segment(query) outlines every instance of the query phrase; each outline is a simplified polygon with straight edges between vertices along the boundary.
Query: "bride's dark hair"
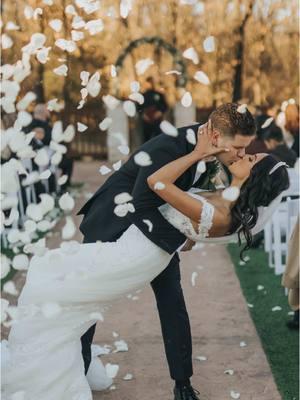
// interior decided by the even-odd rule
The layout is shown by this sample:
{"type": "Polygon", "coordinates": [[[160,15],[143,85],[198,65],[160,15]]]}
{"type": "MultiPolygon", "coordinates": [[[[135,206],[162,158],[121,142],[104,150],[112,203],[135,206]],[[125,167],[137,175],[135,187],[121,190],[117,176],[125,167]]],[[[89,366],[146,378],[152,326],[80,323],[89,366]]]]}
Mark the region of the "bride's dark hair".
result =
{"type": "Polygon", "coordinates": [[[251,171],[251,174],[241,187],[239,198],[231,211],[232,223],[229,233],[238,232],[239,245],[241,245],[243,235],[246,241],[246,245],[242,250],[240,254],[241,259],[243,259],[243,253],[251,247],[252,243],[252,237],[251,230],[256,224],[258,217],[258,207],[263,206],[268,206],[278,195],[289,187],[289,178],[287,170],[285,166],[281,166],[274,171],[270,176],[269,172],[280,160],[270,154],[254,165],[251,171]]]}

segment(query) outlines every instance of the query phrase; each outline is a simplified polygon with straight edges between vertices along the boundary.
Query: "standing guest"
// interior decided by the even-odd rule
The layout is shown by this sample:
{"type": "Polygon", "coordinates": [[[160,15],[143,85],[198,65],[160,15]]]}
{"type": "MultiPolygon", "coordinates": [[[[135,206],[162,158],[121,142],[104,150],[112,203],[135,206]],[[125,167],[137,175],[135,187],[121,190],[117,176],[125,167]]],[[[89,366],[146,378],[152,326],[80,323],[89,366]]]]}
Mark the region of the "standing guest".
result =
{"type": "Polygon", "coordinates": [[[290,149],[285,143],[282,131],[278,126],[272,123],[267,133],[264,137],[264,143],[267,149],[267,152],[276,156],[282,161],[286,162],[290,167],[294,167],[297,159],[297,156],[293,149],[290,149]]]}
{"type": "Polygon", "coordinates": [[[289,289],[288,298],[289,303],[290,307],[294,310],[294,316],[292,320],[288,321],[287,326],[291,329],[299,329],[299,307],[300,309],[299,300],[299,216],[289,242],[287,263],[286,265],[286,269],[283,275],[282,281],[282,285],[289,289]]]}
{"type": "Polygon", "coordinates": [[[146,82],[148,87],[143,94],[144,98],[144,103],[138,108],[141,114],[142,124],[143,143],[162,133],[160,126],[164,116],[164,113],[167,111],[168,107],[164,94],[155,89],[153,77],[149,77],[146,82]]]}
{"type": "Polygon", "coordinates": [[[260,113],[256,117],[256,123],[257,129],[255,138],[246,149],[246,154],[267,153],[267,148],[264,142],[263,137],[266,133],[268,127],[263,128],[264,123],[270,118],[275,118],[276,114],[276,107],[274,103],[271,99],[268,99],[267,103],[260,107],[260,113]]]}
{"type": "Polygon", "coordinates": [[[299,106],[296,104],[292,103],[288,104],[285,110],[285,129],[291,134],[293,138],[293,142],[291,148],[296,152],[298,158],[299,156],[299,106]]]}
{"type": "Polygon", "coordinates": [[[42,103],[39,103],[34,107],[33,118],[31,122],[28,126],[24,128],[24,132],[27,133],[32,131],[36,128],[42,128],[44,131],[44,136],[42,140],[43,144],[47,146],[49,145],[51,140],[52,134],[52,127],[50,123],[50,113],[48,109],[47,110],[47,105],[42,103]]]}

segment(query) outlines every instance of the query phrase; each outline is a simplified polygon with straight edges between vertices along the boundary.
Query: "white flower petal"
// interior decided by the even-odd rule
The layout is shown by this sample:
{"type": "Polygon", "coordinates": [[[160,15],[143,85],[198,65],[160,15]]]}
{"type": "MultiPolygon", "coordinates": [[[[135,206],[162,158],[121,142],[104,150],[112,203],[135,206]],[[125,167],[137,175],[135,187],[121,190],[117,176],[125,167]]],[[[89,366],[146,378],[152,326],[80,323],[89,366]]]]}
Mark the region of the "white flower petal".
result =
{"type": "Polygon", "coordinates": [[[123,108],[126,114],[130,117],[134,117],[136,113],[136,107],[134,103],[132,101],[128,100],[123,103],[123,108]]]}
{"type": "Polygon", "coordinates": [[[38,166],[43,167],[48,166],[49,164],[49,156],[47,151],[45,148],[41,148],[43,149],[38,150],[34,159],[34,161],[38,166]]]}
{"type": "Polygon", "coordinates": [[[111,125],[112,123],[112,119],[108,117],[107,117],[103,119],[99,125],[99,128],[103,131],[107,130],[111,125]]]}
{"type": "Polygon", "coordinates": [[[239,399],[240,397],[240,393],[237,392],[233,390],[231,390],[230,393],[231,398],[234,399],[239,399]]]}
{"type": "Polygon", "coordinates": [[[135,154],[134,158],[134,162],[138,165],[143,166],[148,166],[152,164],[152,161],[148,153],[144,152],[145,151],[141,151],[136,154],[135,154]]]}
{"type": "Polygon", "coordinates": [[[140,83],[137,81],[132,81],[130,84],[130,88],[132,92],[139,92],[140,88],[140,83]]]}
{"type": "Polygon", "coordinates": [[[109,363],[105,365],[106,373],[109,378],[115,378],[118,373],[119,369],[119,366],[117,364],[113,364],[109,363]]]}
{"type": "Polygon", "coordinates": [[[164,190],[165,188],[165,184],[161,182],[156,182],[154,186],[154,190],[164,190]]]}
{"type": "Polygon", "coordinates": [[[56,32],[60,32],[62,28],[62,21],[59,19],[53,19],[49,21],[49,26],[56,32]]]}
{"type": "Polygon", "coordinates": [[[77,129],[79,132],[83,132],[87,130],[88,128],[88,126],[82,123],[78,122],[77,123],[77,129]]]}
{"type": "Polygon", "coordinates": [[[126,191],[115,196],[114,199],[115,204],[123,204],[129,202],[133,199],[131,195],[128,193],[126,191]]]}
{"type": "Polygon", "coordinates": [[[173,137],[177,137],[178,136],[178,132],[175,126],[174,126],[169,122],[165,120],[161,122],[160,127],[163,132],[164,133],[168,135],[173,137]]]}
{"type": "Polygon", "coordinates": [[[283,310],[281,309],[283,308],[279,306],[275,306],[272,308],[272,312],[279,311],[283,310]]]}
{"type": "Polygon", "coordinates": [[[151,221],[147,219],[143,219],[143,221],[148,227],[148,231],[151,232],[152,232],[153,229],[153,225],[151,221]]]}
{"type": "Polygon", "coordinates": [[[102,99],[105,104],[108,108],[112,110],[116,108],[119,105],[120,101],[113,96],[111,95],[105,95],[107,96],[103,96],[102,99]]]}
{"type": "Polygon", "coordinates": [[[73,210],[74,206],[75,206],[75,202],[72,196],[67,192],[68,193],[63,194],[60,198],[58,202],[60,207],[63,211],[69,211],[73,210]]]}
{"type": "Polygon", "coordinates": [[[141,93],[135,92],[133,93],[132,93],[128,96],[130,100],[134,101],[135,102],[136,102],[141,105],[142,104],[144,103],[144,97],[141,93]]]}
{"type": "Polygon", "coordinates": [[[196,356],[195,359],[199,361],[206,361],[207,359],[207,357],[205,356],[196,356]]]}
{"type": "Polygon", "coordinates": [[[201,83],[205,85],[209,85],[210,84],[210,80],[208,76],[202,71],[197,71],[194,75],[194,79],[201,83]]]}
{"type": "Polygon", "coordinates": [[[197,272],[193,272],[191,276],[191,282],[192,286],[195,286],[196,284],[196,278],[198,277],[198,273],[197,272]]]}
{"type": "Polygon", "coordinates": [[[105,175],[111,172],[112,172],[112,170],[106,166],[104,165],[102,165],[99,170],[99,173],[100,171],[101,175],[105,175]]]}
{"type": "Polygon", "coordinates": [[[240,343],[240,347],[243,348],[243,347],[247,347],[247,346],[246,342],[242,341],[240,343]]]}
{"type": "Polygon", "coordinates": [[[215,40],[213,36],[208,36],[203,42],[203,47],[206,53],[207,52],[214,52],[215,50],[215,40]]]}
{"type": "Polygon", "coordinates": [[[40,177],[41,180],[45,180],[49,179],[50,175],[51,177],[52,172],[48,169],[47,169],[41,173],[39,177],[40,177]]]}
{"type": "Polygon", "coordinates": [[[26,215],[32,220],[37,222],[43,219],[43,211],[41,206],[39,205],[41,204],[36,204],[32,203],[34,204],[29,204],[26,209],[26,215]]]}
{"type": "Polygon", "coordinates": [[[247,110],[247,104],[244,103],[244,104],[239,105],[237,109],[237,112],[242,113],[242,114],[246,112],[247,110]]]}
{"type": "Polygon", "coordinates": [[[126,145],[121,145],[117,147],[119,148],[118,149],[122,154],[127,155],[130,153],[130,150],[128,146],[126,145]]]}
{"type": "Polygon", "coordinates": [[[233,186],[234,187],[229,187],[223,190],[222,195],[223,199],[227,200],[232,202],[238,199],[240,192],[240,191],[239,187],[233,186]]]}
{"type": "Polygon", "coordinates": [[[118,340],[120,341],[115,341],[114,344],[116,348],[113,352],[113,353],[122,352],[126,352],[128,351],[128,347],[127,343],[123,340],[118,340]]]}
{"type": "Polygon", "coordinates": [[[264,129],[270,126],[274,119],[275,118],[271,117],[267,119],[266,120],[261,127],[261,129],[264,129]]]}
{"type": "Polygon", "coordinates": [[[190,144],[195,145],[196,145],[196,135],[194,131],[192,130],[194,129],[189,128],[188,130],[187,128],[186,139],[190,144]]]}
{"type": "Polygon", "coordinates": [[[234,375],[234,370],[232,369],[228,369],[224,371],[224,374],[231,375],[231,376],[234,375]]]}
{"type": "Polygon", "coordinates": [[[67,76],[68,69],[67,65],[63,64],[58,67],[54,69],[53,70],[54,73],[60,76],[67,76]]]}
{"type": "Polygon", "coordinates": [[[183,106],[188,108],[189,107],[192,105],[192,97],[190,92],[186,92],[181,99],[181,103],[183,106]]]}
{"type": "Polygon", "coordinates": [[[149,58],[145,58],[147,59],[142,59],[138,61],[135,65],[136,70],[138,75],[140,75],[144,74],[149,67],[154,64],[153,60],[149,58]]]}
{"type": "Polygon", "coordinates": [[[128,373],[123,377],[123,380],[128,381],[128,380],[132,380],[133,379],[133,375],[128,373]]]}
{"type": "Polygon", "coordinates": [[[71,216],[67,216],[66,219],[66,224],[63,226],[62,231],[62,239],[64,240],[68,240],[72,238],[75,234],[77,229],[76,230],[76,226],[71,216]]]}
{"type": "Polygon", "coordinates": [[[88,21],[85,25],[85,29],[89,31],[90,35],[94,35],[98,33],[103,31],[104,27],[103,21],[100,19],[96,19],[98,20],[94,20],[88,21]]]}
{"type": "Polygon", "coordinates": [[[65,184],[66,183],[68,179],[68,175],[62,175],[57,181],[58,185],[60,185],[60,186],[65,184]]]}
{"type": "Polygon", "coordinates": [[[5,283],[4,282],[3,288],[3,292],[11,295],[16,296],[19,294],[18,290],[17,290],[14,282],[13,281],[9,281],[5,283]]]}
{"type": "Polygon", "coordinates": [[[186,59],[192,60],[194,64],[198,64],[199,63],[199,59],[198,55],[196,51],[193,47],[191,47],[187,49],[183,52],[183,57],[188,58],[186,59]]]}
{"type": "Polygon", "coordinates": [[[17,270],[27,270],[29,265],[29,259],[27,255],[25,254],[19,254],[14,257],[12,263],[13,268],[17,270]]]}

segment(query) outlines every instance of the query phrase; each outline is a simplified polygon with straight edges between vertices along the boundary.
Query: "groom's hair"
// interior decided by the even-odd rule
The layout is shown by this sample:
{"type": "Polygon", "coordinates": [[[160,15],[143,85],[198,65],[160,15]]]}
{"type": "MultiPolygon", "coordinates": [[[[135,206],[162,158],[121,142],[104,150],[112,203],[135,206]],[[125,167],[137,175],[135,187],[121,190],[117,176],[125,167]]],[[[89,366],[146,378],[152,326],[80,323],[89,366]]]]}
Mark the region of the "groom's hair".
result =
{"type": "Polygon", "coordinates": [[[256,132],[256,125],[254,117],[251,113],[247,108],[236,103],[227,103],[220,106],[214,111],[210,115],[209,119],[210,119],[212,123],[212,127],[217,130],[224,135],[233,137],[238,134],[245,136],[253,136],[256,132]]]}

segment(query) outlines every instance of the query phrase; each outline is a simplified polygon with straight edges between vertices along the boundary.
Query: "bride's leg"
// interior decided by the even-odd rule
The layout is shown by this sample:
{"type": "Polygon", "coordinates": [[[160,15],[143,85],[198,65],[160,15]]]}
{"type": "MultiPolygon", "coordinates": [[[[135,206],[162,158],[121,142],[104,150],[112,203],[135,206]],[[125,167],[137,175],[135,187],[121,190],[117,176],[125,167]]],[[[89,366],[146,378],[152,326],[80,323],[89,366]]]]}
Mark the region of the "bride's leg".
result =
{"type": "Polygon", "coordinates": [[[172,259],[166,269],[150,283],[155,294],[159,313],[166,354],[170,372],[171,378],[177,381],[184,381],[193,375],[192,362],[192,344],[189,317],[186,308],[180,280],[179,258],[177,253],[172,259]]]}

